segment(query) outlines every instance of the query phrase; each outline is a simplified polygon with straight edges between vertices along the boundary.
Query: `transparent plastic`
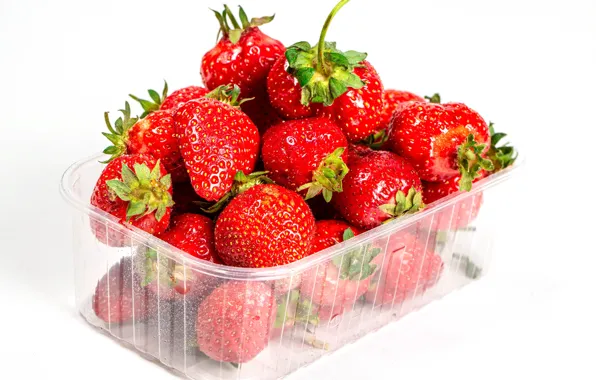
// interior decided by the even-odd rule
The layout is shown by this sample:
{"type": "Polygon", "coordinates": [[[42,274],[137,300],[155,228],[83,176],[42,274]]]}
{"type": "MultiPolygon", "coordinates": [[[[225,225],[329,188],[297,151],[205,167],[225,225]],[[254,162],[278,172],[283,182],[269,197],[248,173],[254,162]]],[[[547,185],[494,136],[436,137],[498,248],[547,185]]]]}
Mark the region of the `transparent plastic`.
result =
{"type": "MultiPolygon", "coordinates": [[[[422,212],[390,222],[335,246],[288,265],[261,269],[227,267],[199,260],[138,229],[124,227],[112,216],[90,205],[90,195],[103,167],[99,162],[102,156],[97,155],[76,163],[65,172],[61,185],[62,196],[74,207],[73,228],[76,304],[82,316],[90,323],[140,352],[193,379],[274,379],[282,377],[481,277],[487,270],[498,215],[505,211],[496,185],[509,178],[516,166],[494,174],[475,184],[472,192],[455,194],[429,205],[422,212]],[[175,264],[183,267],[184,282],[191,290],[184,294],[160,287],[148,287],[139,279],[145,256],[150,249],[158,257],[158,274],[175,264]],[[374,273],[366,278],[342,277],[338,269],[358,253],[373,255],[374,273]],[[213,324],[225,320],[225,329],[209,329],[205,323],[197,324],[197,313],[214,303],[203,302],[218,288],[218,297],[232,306],[201,312],[211,315],[213,324]],[[106,305],[116,312],[99,317],[94,308],[96,287],[101,283],[106,288],[108,303],[120,297],[126,300],[126,305],[106,305]],[[132,308],[132,317],[121,323],[112,319],[122,310],[117,308],[132,308]],[[266,307],[256,311],[253,307],[257,294],[266,307]],[[233,350],[244,353],[232,362],[229,355],[233,350]],[[102,230],[103,239],[98,239],[98,230],[102,230]]],[[[350,261],[349,266],[357,265],[358,261],[350,261]]]]}

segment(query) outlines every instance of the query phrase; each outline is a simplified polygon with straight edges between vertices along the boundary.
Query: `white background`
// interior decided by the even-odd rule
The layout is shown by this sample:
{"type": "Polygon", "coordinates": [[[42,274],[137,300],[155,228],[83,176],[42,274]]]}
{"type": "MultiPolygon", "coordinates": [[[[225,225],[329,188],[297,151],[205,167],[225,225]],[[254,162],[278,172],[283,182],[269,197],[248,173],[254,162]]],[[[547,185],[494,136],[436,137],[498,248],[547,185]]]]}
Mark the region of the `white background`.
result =
{"type": "MultiPolygon", "coordinates": [[[[337,16],[327,39],[337,41],[340,49],[366,51],[387,86],[427,94],[440,91],[445,100],[465,101],[510,134],[526,157],[525,166],[516,179],[503,188],[504,213],[492,271],[486,278],[293,375],[291,379],[407,379],[596,378],[594,365],[596,266],[594,237],[594,142],[596,138],[596,1],[466,1],[462,0],[396,1],[353,0],[337,16]]],[[[173,88],[200,83],[200,58],[215,42],[217,23],[207,7],[222,8],[219,1],[68,1],[0,0],[0,249],[0,379],[58,378],[115,379],[139,378],[171,378],[175,376],[88,328],[73,308],[73,278],[69,210],[57,193],[60,175],[71,162],[104,148],[102,112],[119,109],[128,93],[143,94],[148,87],[160,88],[165,77],[173,88]]],[[[315,42],[322,22],[335,0],[268,1],[245,0],[243,5],[251,17],[277,13],[276,21],[262,30],[288,44],[301,40],[315,42]]]]}

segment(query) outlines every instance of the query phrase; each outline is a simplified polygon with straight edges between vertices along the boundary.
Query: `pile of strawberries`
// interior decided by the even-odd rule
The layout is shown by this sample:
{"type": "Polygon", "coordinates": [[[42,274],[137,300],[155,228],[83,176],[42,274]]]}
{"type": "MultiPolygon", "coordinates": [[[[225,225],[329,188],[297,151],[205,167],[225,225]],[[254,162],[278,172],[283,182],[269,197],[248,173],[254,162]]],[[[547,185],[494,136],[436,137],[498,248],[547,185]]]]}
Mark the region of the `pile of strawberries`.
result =
{"type": "MultiPolygon", "coordinates": [[[[144,110],[140,117],[133,117],[128,101],[113,125],[106,112],[105,118],[109,132],[103,133],[113,144],[103,152],[110,156],[93,192],[91,204],[117,218],[124,225],[133,225],[200,259],[224,265],[255,268],[277,266],[294,262],[391,220],[417,212],[437,200],[458,191],[469,191],[475,182],[514,163],[516,154],[512,146],[497,146],[505,134],[495,133],[479,114],[462,103],[441,104],[438,95],[426,99],[406,91],[384,89],[381,78],[363,52],[338,50],[335,43],[324,40],[332,18],[348,0],[341,0],[328,16],[317,45],[301,42],[286,47],[259,29],[274,17],[248,18],[241,7],[238,20],[228,7],[216,13],[222,38],[202,59],[201,73],[205,87],[191,85],[168,94],[167,83],[162,94],[149,89],[150,101],[132,96],[144,110]]],[[[113,324],[150,318],[151,305],[143,301],[131,302],[132,295],[144,292],[173,303],[193,294],[197,296],[196,329],[198,348],[214,360],[242,363],[253,359],[279,331],[299,322],[315,324],[341,314],[361,298],[374,304],[398,303],[437,282],[443,266],[440,256],[421,247],[409,233],[393,237],[381,272],[381,247],[367,246],[333,260],[323,267],[302,274],[300,281],[273,284],[209,280],[150,250],[142,250],[136,257],[122,260],[99,283],[92,303],[98,317],[113,324]],[[128,276],[131,265],[135,276],[128,276]]],[[[457,228],[467,225],[476,215],[481,202],[477,200],[473,204],[461,203],[448,223],[438,223],[434,229],[457,228]]],[[[122,235],[95,221],[91,226],[98,240],[112,247],[131,244],[122,235]]]]}

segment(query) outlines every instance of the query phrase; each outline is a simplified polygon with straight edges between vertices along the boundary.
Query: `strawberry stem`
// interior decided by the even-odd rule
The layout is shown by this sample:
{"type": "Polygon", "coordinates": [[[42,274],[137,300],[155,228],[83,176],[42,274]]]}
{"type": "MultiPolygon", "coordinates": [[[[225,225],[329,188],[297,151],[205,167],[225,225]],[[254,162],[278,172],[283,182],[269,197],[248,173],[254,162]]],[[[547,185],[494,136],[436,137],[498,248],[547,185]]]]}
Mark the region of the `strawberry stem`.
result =
{"type": "Polygon", "coordinates": [[[341,0],[333,9],[328,16],[321,32],[318,44],[318,64],[317,68],[319,72],[321,72],[325,74],[329,74],[326,66],[324,62],[324,58],[325,40],[328,29],[332,20],[337,13],[343,6],[349,2],[349,0],[341,0]]]}

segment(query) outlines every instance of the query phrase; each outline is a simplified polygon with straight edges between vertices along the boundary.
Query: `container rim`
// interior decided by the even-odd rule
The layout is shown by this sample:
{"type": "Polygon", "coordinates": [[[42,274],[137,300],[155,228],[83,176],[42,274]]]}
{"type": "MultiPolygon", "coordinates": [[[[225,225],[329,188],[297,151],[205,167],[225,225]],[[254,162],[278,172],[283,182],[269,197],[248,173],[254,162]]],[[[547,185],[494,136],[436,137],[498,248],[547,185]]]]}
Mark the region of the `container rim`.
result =
{"type": "Polygon", "coordinates": [[[414,214],[399,218],[363,233],[349,240],[328,248],[292,263],[274,267],[262,268],[253,268],[233,267],[214,263],[199,259],[138,228],[131,226],[122,226],[115,217],[99,209],[76,195],[71,185],[77,173],[81,167],[93,161],[98,161],[106,155],[99,153],[80,160],[71,165],[63,174],[59,186],[60,193],[64,200],[78,210],[103,222],[111,222],[119,226],[132,238],[144,244],[158,249],[159,253],[179,262],[191,266],[193,270],[203,273],[229,279],[235,279],[261,281],[281,279],[300,273],[358,246],[370,243],[390,231],[395,232],[410,227],[421,219],[435,214],[440,210],[453,205],[463,199],[484,191],[508,179],[523,166],[523,159],[521,155],[514,165],[500,172],[491,175],[474,184],[473,189],[469,192],[457,192],[427,205],[425,209],[414,214]]]}

